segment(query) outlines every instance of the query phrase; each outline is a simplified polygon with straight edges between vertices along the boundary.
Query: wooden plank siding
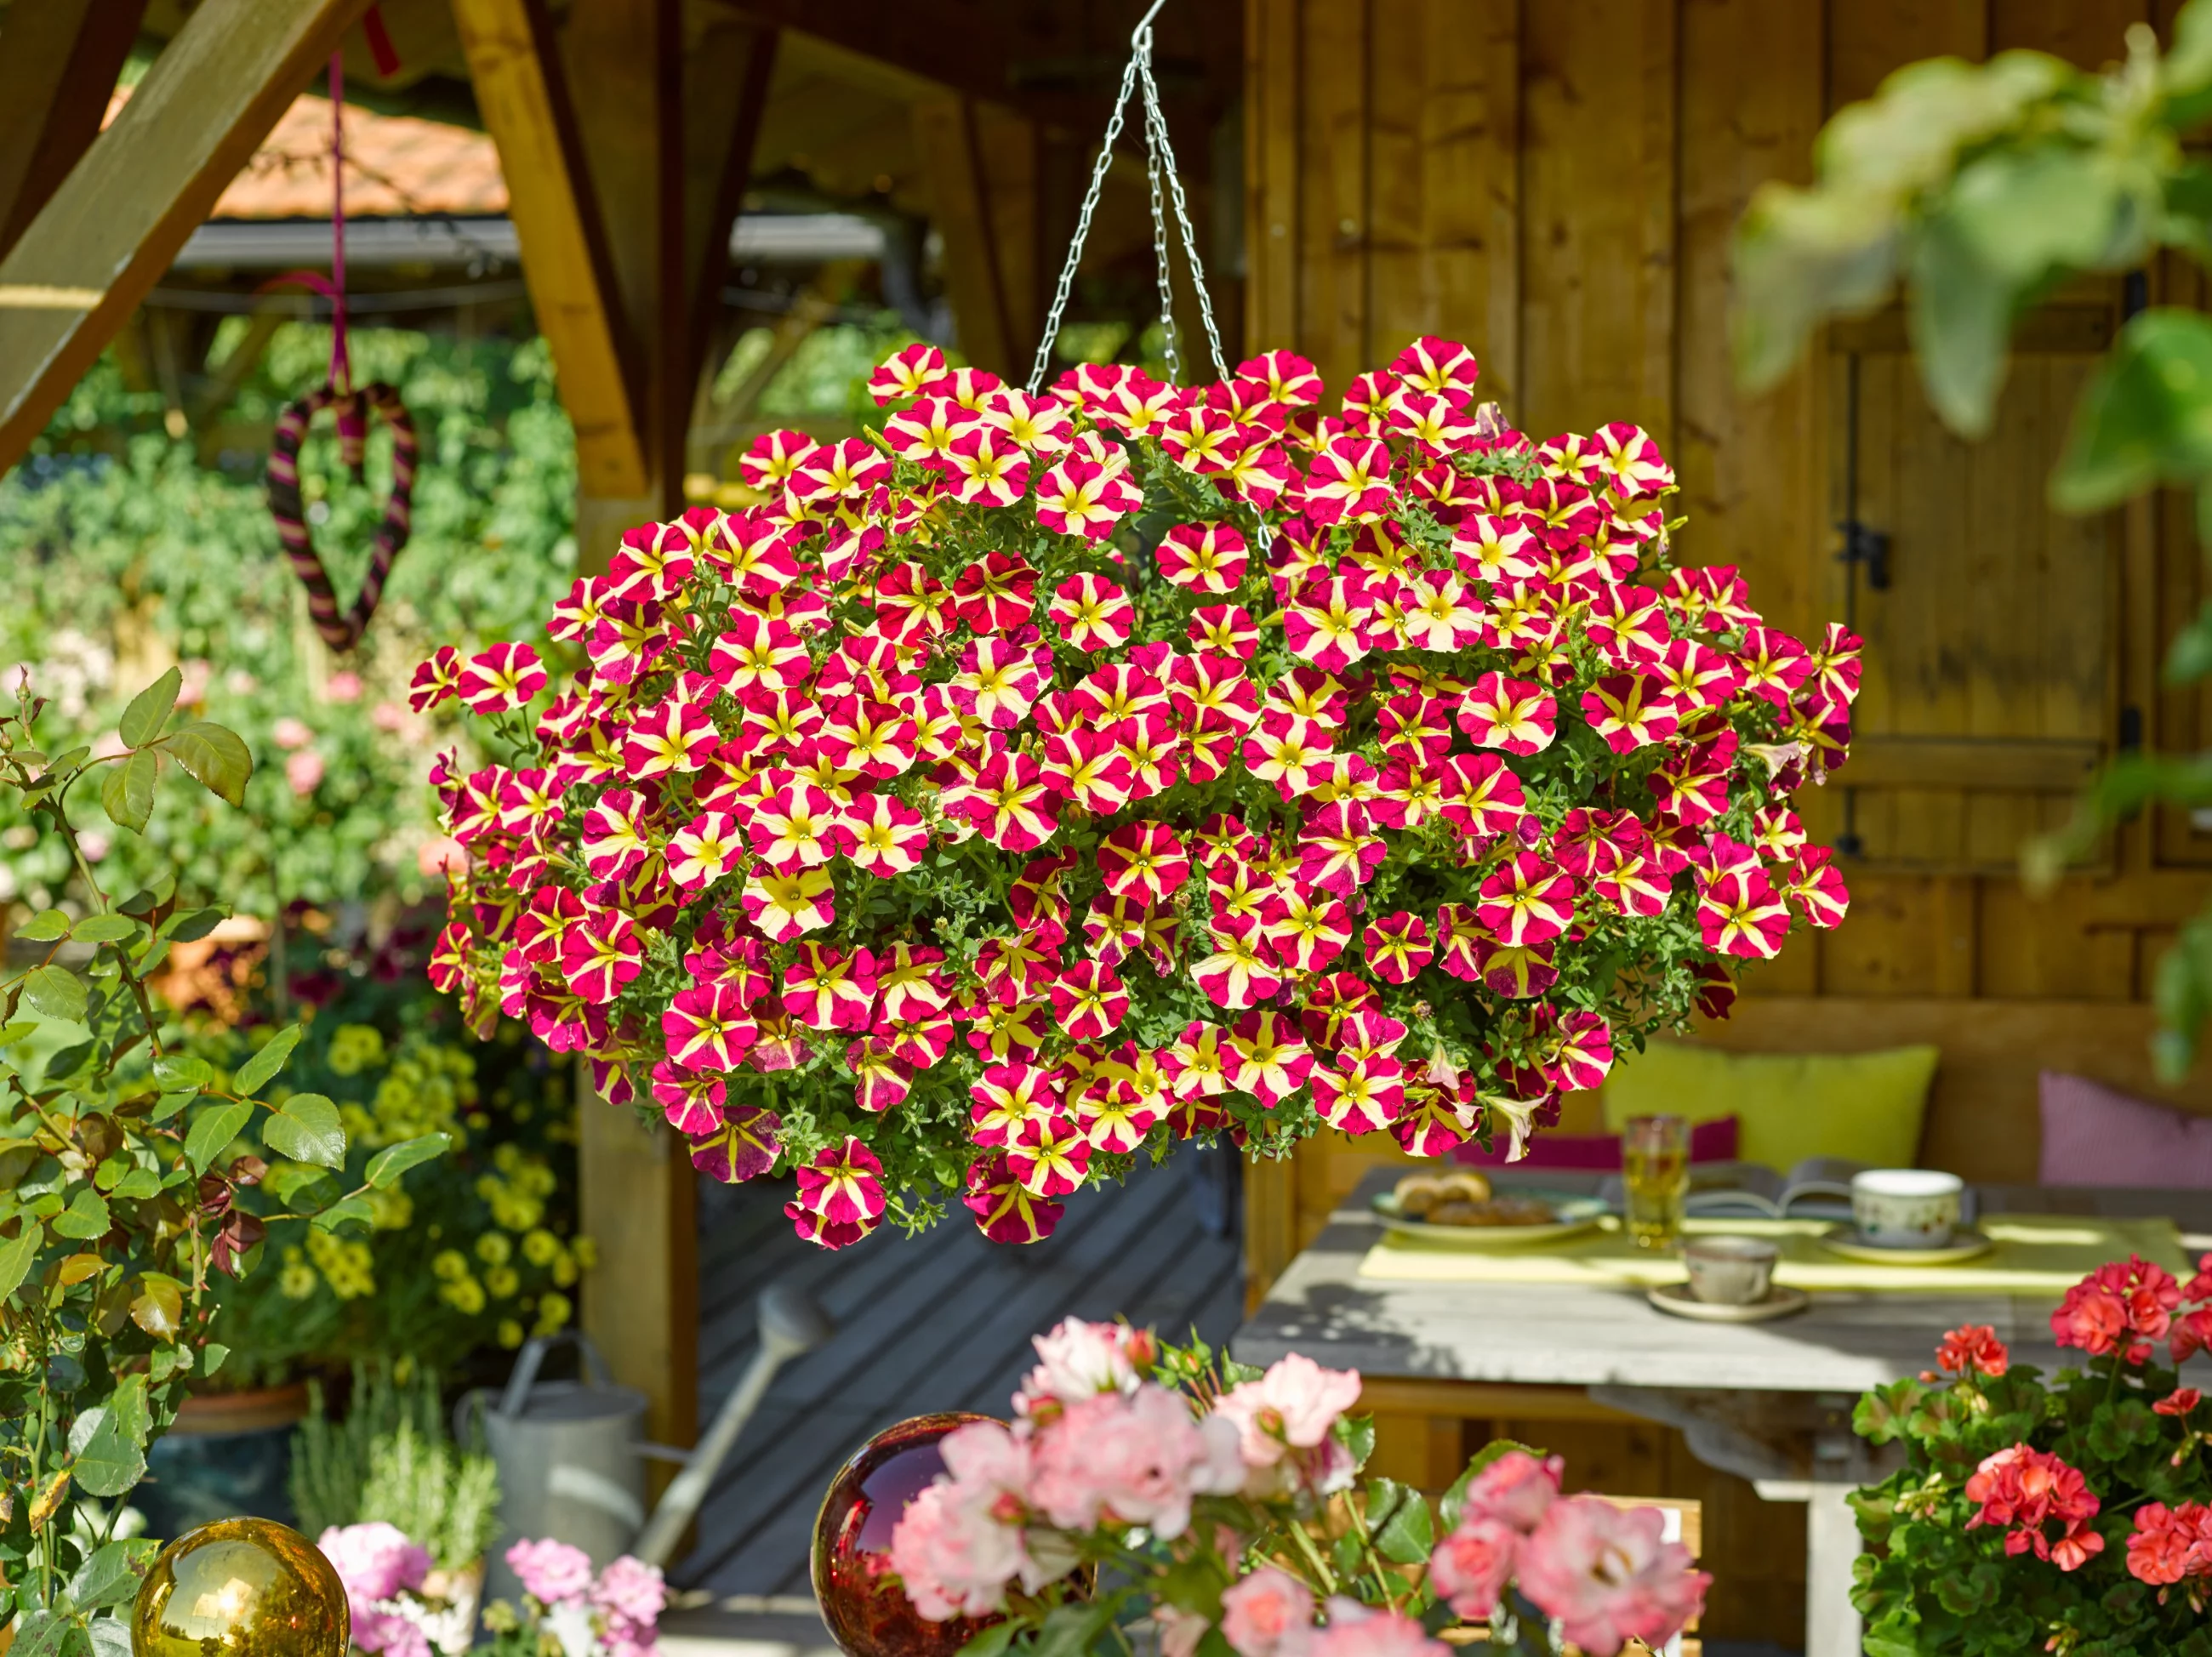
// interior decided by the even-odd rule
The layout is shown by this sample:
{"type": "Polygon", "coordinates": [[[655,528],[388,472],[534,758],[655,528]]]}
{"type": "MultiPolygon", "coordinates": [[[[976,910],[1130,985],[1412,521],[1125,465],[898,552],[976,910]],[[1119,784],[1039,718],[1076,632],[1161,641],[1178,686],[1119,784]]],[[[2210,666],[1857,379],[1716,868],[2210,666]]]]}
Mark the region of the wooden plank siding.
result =
{"type": "MultiPolygon", "coordinates": [[[[2015,872],[2021,841],[2064,822],[2081,777],[2128,738],[2180,750],[2212,743],[2212,690],[2163,686],[2158,666],[2174,634],[2212,598],[2189,500],[2164,499],[2095,519],[2060,518],[2045,506],[2045,482],[2082,381],[2124,319],[2122,282],[2077,283],[2027,319],[1994,431],[1978,445],[1954,439],[1932,416],[1910,356],[1901,307],[1838,325],[1782,386],[1754,400],[1736,391],[1727,355],[1729,239],[1750,191],[1769,177],[1804,181],[1821,124],[1910,60],[2032,46],[2094,69],[2121,58],[2130,24],[2170,25],[2164,0],[1874,0],[1779,6],[1753,0],[1597,0],[1568,11],[1515,0],[1247,0],[1247,349],[1294,348],[1317,361],[1333,391],[1422,332],[1465,340],[1482,361],[1483,389],[1534,436],[1629,418],[1652,430],[1678,468],[1686,561],[1740,565],[1764,614],[1801,638],[1846,618],[1868,641],[1858,762],[1802,801],[1809,830],[1831,843],[1849,830],[1852,916],[1834,933],[1794,937],[1780,960],[1747,974],[1745,1011],[1711,1039],[1740,1047],[1850,1049],[1929,1038],[1945,1047],[1923,1156],[1978,1179],[2032,1178],[2038,1150],[2034,1075],[2045,1064],[2212,1111],[2212,1087],[2155,1088],[2143,1053],[2158,957],[2212,889],[2212,817],[2164,810],[2119,828],[2045,897],[2027,894],[2015,872]],[[1891,583],[1881,592],[1835,555],[1851,514],[1890,537],[1891,583]]],[[[1247,1181],[1248,1292],[1255,1297],[1387,1144],[1324,1135],[1285,1164],[1253,1166],[1247,1181]]],[[[2152,303],[2212,304],[2204,276],[2179,259],[2148,272],[2152,303]]],[[[1567,1126],[1595,1124],[1592,1102],[1570,1099],[1567,1126]]]]}

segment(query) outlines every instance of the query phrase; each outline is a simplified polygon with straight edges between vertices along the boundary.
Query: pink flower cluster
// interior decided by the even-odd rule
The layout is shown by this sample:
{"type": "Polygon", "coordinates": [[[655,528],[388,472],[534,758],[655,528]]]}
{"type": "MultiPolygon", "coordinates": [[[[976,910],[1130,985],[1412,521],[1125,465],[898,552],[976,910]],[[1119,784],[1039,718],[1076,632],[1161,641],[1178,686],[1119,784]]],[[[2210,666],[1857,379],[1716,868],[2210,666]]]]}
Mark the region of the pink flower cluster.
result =
{"type": "Polygon", "coordinates": [[[530,716],[550,676],[530,646],[439,651],[417,673],[416,711],[453,699],[495,725],[514,763],[434,768],[447,830],[465,851],[432,974],[482,1024],[501,1012],[593,1061],[608,1097],[649,1099],[720,1178],[743,1179],[787,1157],[821,1177],[793,1205],[802,1234],[838,1247],[880,1223],[886,1148],[902,1132],[930,1141],[892,1175],[946,1165],[935,1134],[895,1120],[917,1087],[968,1101],[963,1199],[995,1240],[1048,1234],[1069,1192],[1142,1144],[1308,1118],[1433,1155],[1492,1130],[1521,1144],[1567,1092],[1601,1083],[1617,1045],[1608,1012],[1548,998],[1583,959],[1638,966],[1642,995],[1725,1009],[1731,961],[1773,956],[1795,918],[1832,927],[1848,900],[1828,851],[1810,845],[1789,796],[1844,762],[1860,642],[1839,626],[1808,646],[1763,621],[1734,568],[1674,565],[1664,507],[1675,476],[1649,434],[1624,423],[1536,442],[1474,400],[1478,366],[1462,344],[1424,337],[1326,410],[1314,365],[1283,351],[1249,359],[1226,383],[1179,389],[1125,366],[1081,366],[1036,398],[914,345],[877,371],[882,430],[830,444],[773,432],[744,461],[762,504],[633,530],[606,574],[580,579],[548,628],[574,675],[530,716]],[[849,1075],[860,1129],[791,1146],[779,1114],[732,1097],[735,1073],[806,1068],[849,1075]],[[995,905],[980,938],[934,927],[937,871],[977,870],[995,905]],[[1147,545],[1139,508],[1179,519],[1147,545]],[[1439,1024],[1442,1003],[1480,1016],[1439,1024]]]}
{"type": "Polygon", "coordinates": [[[1326,1493],[1348,1485],[1353,1465],[1332,1436],[1338,1419],[1359,1394],[1357,1374],[1328,1371],[1294,1356],[1225,1393],[1212,1410],[1196,1414],[1188,1398],[1149,1378],[1156,1350],[1148,1333],[1069,1319],[1035,1342],[1041,1360],[1016,1397],[1016,1425],[969,1423],[941,1441],[947,1474],[910,1502],[894,1530],[890,1557],[906,1593],[924,1617],[937,1621],[999,1610],[1011,1582],[1030,1593],[1072,1569],[1079,1556],[1068,1535],[1109,1527],[1142,1527],[1152,1536],[1172,1542],[1189,1528],[1194,1500],[1207,1495],[1326,1493]]]}
{"type": "Polygon", "coordinates": [[[1625,1509],[1599,1496],[1559,1496],[1562,1462],[1513,1450],[1489,1465],[1470,1483],[1458,1522],[1436,1548],[1430,1566],[1430,1582],[1457,1614],[1468,1619],[1486,1619],[1516,1579],[1522,1594],[1548,1617],[1560,1620],[1565,1637],[1587,1652],[1611,1656],[1633,1637],[1656,1649],[1699,1613],[1711,1575],[1692,1569],[1689,1548],[1664,1538],[1664,1515],[1656,1508],[1625,1509]]]}
{"type": "MultiPolygon", "coordinates": [[[[1448,1650],[1400,1611],[1317,1594],[1285,1565],[1249,1558],[1251,1536],[1305,1522],[1322,1499],[1350,1489],[1359,1469],[1338,1427],[1361,1393],[1359,1378],[1293,1355],[1206,1403],[1162,1385],[1150,1372],[1158,1353],[1148,1333],[1070,1319],[1036,1342],[1041,1361],[1016,1397],[1016,1425],[971,1423],[941,1441],[947,1473],[911,1501],[893,1531],[890,1560],[904,1591],[928,1620],[1002,1611],[1012,1586],[1030,1595],[1097,1552],[1100,1531],[1211,1551],[1231,1578],[1215,1606],[1202,1593],[1161,1592],[1151,1606],[1164,1657],[1191,1657],[1215,1626],[1237,1657],[1448,1657],[1448,1650]],[[1194,1504],[1221,1497],[1198,1522],[1194,1504]]],[[[1633,1637],[1658,1648],[1699,1613],[1710,1577],[1693,1569],[1688,1548],[1664,1539],[1662,1514],[1559,1493],[1560,1464],[1512,1451],[1472,1479],[1457,1525],[1433,1551],[1428,1582],[1459,1616],[1486,1619],[1510,1583],[1584,1652],[1610,1657],[1633,1637]]],[[[1206,1573],[1176,1565],[1165,1579],[1193,1590],[1206,1573]]]]}
{"type": "Polygon", "coordinates": [[[430,1554],[388,1522],[379,1521],[325,1528],[316,1545],[332,1566],[347,1593],[354,1646],[363,1652],[397,1657],[431,1657],[431,1647],[425,1629],[402,1605],[402,1596],[421,1588],[432,1566],[430,1554]]]}
{"type": "Polygon", "coordinates": [[[2088,1490],[2082,1474],[2054,1454],[2020,1443],[1986,1457],[1965,1484],[1965,1495],[1979,1507],[1966,1524],[1968,1530],[1985,1525],[2006,1528],[2004,1548],[2008,1556],[2030,1551],[2067,1573],[2076,1569],[2104,1549],[2105,1539],[2088,1524],[2101,1508],[2099,1497],[2088,1490]],[[2054,1523],[2061,1528],[2054,1539],[2047,1527],[2054,1523]]]}
{"type": "Polygon", "coordinates": [[[587,1557],[580,1548],[550,1539],[517,1541],[503,1556],[527,1594],[548,1611],[578,1609],[588,1613],[599,1657],[653,1657],[657,1650],[657,1622],[667,1598],[661,1570],[628,1556],[619,1557],[595,1575],[587,1557]]]}

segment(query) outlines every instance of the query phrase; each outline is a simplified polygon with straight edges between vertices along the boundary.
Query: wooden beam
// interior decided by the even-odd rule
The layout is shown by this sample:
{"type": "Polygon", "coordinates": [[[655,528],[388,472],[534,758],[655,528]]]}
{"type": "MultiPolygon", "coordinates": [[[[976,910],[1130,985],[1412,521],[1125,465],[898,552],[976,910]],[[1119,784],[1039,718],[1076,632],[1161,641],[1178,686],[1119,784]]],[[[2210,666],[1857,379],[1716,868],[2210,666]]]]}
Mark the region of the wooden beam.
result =
{"type": "Polygon", "coordinates": [[[1864,734],[1854,739],[1847,763],[1836,775],[1837,783],[1856,787],[1941,788],[2071,793],[2087,782],[2104,754],[2104,745],[2094,739],[2027,737],[1924,737],[1864,734]]]}
{"type": "Polygon", "coordinates": [[[99,136],[0,264],[0,471],[19,458],[100,350],[171,264],[192,231],[366,5],[368,0],[204,0],[149,69],[115,123],[99,136]]]}
{"type": "Polygon", "coordinates": [[[778,52],[781,31],[771,24],[742,30],[726,23],[719,36],[726,51],[701,50],[691,57],[686,66],[687,269],[695,272],[686,358],[690,378],[695,383],[701,373],[729,270],[729,240],[747,188],[778,52]],[[727,97],[726,47],[742,44],[743,68],[733,103],[727,97]]]}
{"type": "Polygon", "coordinates": [[[631,1107],[611,1105],[593,1096],[586,1066],[578,1065],[580,1229],[597,1246],[597,1266],[583,1284],[580,1325],[605,1356],[617,1381],[642,1391],[649,1400],[645,1430],[653,1442],[688,1448],[696,1435],[698,1302],[693,1172],[683,1138],[661,1126],[641,1126],[631,1107]]]}
{"type": "Polygon", "coordinates": [[[42,0],[13,7],[0,31],[0,257],[4,257],[98,135],[110,97],[137,33],[147,0],[42,0]]]}
{"type": "Polygon", "coordinates": [[[933,216],[942,234],[946,278],[962,353],[969,362],[1018,380],[1026,367],[1025,332],[1017,318],[1017,302],[1009,281],[1007,250],[1003,244],[974,101],[964,97],[946,96],[918,101],[913,111],[915,142],[927,179],[933,216]]]}
{"type": "Polygon", "coordinates": [[[554,354],[563,402],[575,431],[580,488],[586,495],[633,500],[647,495],[648,470],[640,417],[642,375],[618,294],[592,179],[586,164],[551,23],[542,0],[454,0],[455,23],[468,59],[479,109],[499,150],[536,319],[554,354]]]}

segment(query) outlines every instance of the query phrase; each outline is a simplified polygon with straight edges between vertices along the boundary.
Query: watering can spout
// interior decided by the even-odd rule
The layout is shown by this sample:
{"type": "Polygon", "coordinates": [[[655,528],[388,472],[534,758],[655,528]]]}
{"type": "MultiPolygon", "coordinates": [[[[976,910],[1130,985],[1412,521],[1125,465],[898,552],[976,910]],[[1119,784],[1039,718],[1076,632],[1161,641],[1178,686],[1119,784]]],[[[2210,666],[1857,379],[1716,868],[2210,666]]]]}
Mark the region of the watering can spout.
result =
{"type": "Polygon", "coordinates": [[[757,1326],[763,1350],[775,1351],[780,1359],[794,1357],[825,1344],[835,1334],[835,1323],[818,1301],[807,1290],[786,1284],[775,1284],[764,1290],[759,1299],[757,1326]]]}

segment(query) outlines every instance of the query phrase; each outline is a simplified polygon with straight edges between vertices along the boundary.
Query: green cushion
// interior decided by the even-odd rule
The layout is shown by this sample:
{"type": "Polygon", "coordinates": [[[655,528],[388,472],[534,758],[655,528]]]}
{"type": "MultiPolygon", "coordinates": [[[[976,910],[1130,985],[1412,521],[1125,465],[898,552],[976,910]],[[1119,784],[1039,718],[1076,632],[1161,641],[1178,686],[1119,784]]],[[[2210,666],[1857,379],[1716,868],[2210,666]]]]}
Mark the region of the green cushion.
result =
{"type": "Polygon", "coordinates": [[[1617,1132],[1632,1115],[1675,1113],[1694,1122],[1734,1114],[1739,1120],[1739,1156],[1784,1172],[1813,1155],[1846,1157],[1878,1167],[1911,1167],[1917,1155],[1929,1087],[1940,1059],[1939,1047],[1923,1045],[1850,1054],[1736,1053],[1692,1042],[1653,1041],[1644,1053],[1626,1055],[1617,1062],[1601,1094],[1607,1126],[1617,1132]]]}

